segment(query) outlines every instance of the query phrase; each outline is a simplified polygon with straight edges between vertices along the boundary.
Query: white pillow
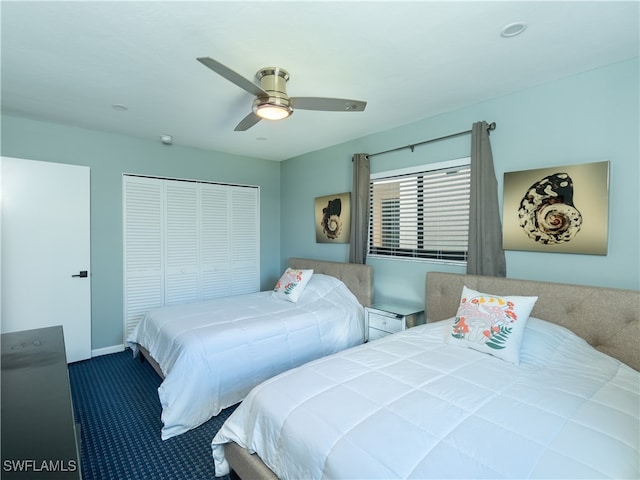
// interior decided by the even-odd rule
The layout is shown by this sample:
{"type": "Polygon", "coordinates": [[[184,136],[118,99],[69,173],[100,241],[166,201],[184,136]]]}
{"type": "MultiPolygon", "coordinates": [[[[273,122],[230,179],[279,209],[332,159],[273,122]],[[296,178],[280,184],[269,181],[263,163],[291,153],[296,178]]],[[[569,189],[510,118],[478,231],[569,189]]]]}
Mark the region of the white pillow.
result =
{"type": "Polygon", "coordinates": [[[521,296],[502,296],[481,293],[464,286],[459,307],[452,327],[447,338],[448,343],[471,348],[497,357],[514,364],[519,364],[520,348],[527,320],[538,296],[527,297],[521,296]]]}
{"type": "Polygon", "coordinates": [[[287,268],[286,270],[276,284],[272,294],[273,297],[296,303],[313,274],[313,270],[311,269],[306,270],[287,268]]]}

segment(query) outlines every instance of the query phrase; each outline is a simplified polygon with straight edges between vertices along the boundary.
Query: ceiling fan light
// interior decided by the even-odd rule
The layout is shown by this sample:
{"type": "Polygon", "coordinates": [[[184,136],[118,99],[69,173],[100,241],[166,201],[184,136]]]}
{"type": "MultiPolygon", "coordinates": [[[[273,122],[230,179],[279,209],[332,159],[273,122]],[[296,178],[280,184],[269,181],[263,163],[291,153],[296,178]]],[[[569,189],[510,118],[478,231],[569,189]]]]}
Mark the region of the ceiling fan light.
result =
{"type": "Polygon", "coordinates": [[[280,106],[266,105],[262,105],[264,106],[257,107],[255,113],[259,116],[264,119],[271,120],[280,120],[288,117],[291,113],[286,107],[280,106]]]}
{"type": "Polygon", "coordinates": [[[264,119],[271,120],[280,120],[286,118],[292,114],[293,110],[288,101],[281,98],[270,97],[262,99],[259,98],[254,101],[253,110],[256,115],[264,119]]]}

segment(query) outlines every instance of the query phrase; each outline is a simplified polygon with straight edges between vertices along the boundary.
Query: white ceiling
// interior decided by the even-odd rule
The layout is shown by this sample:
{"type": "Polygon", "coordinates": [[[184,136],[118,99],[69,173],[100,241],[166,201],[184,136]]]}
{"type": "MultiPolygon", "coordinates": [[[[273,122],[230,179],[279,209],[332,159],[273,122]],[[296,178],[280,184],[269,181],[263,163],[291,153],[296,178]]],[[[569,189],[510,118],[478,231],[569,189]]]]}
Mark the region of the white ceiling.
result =
{"type": "Polygon", "coordinates": [[[440,2],[426,1],[325,2],[309,1],[107,2],[1,1],[1,98],[3,112],[160,141],[160,134],[172,134],[175,145],[185,145],[266,159],[281,160],[409,123],[532,86],[639,56],[639,1],[440,2]],[[290,71],[289,96],[320,96],[350,98],[369,101],[364,113],[297,111],[289,118],[279,122],[263,121],[245,132],[233,132],[235,125],[250,112],[253,96],[195,61],[200,56],[210,56],[251,80],[261,66],[279,66],[290,71]],[[509,39],[499,36],[503,27],[514,22],[527,22],[524,34],[509,39]],[[129,110],[116,111],[112,104],[125,104],[129,110]]]}

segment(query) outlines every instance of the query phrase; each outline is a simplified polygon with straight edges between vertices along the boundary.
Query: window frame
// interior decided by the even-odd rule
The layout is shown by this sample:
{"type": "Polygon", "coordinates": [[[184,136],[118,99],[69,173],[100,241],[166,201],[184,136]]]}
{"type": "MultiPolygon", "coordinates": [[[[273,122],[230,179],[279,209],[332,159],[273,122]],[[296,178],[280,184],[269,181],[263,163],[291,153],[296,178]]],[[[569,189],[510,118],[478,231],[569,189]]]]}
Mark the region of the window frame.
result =
{"type": "MultiPolygon", "coordinates": [[[[468,192],[470,188],[470,176],[471,160],[469,156],[451,160],[421,165],[413,167],[378,172],[370,174],[369,201],[369,214],[367,248],[367,256],[371,258],[408,261],[466,266],[468,255],[468,244],[465,251],[445,250],[434,250],[424,249],[424,227],[425,217],[424,204],[425,200],[423,180],[420,174],[429,174],[439,171],[452,170],[458,168],[469,169],[468,192]],[[398,248],[383,245],[384,241],[378,246],[373,246],[374,228],[374,195],[373,188],[374,182],[384,179],[389,179],[413,176],[414,175],[420,177],[416,184],[416,209],[413,213],[417,221],[415,239],[419,247],[413,248],[399,248],[399,240],[400,234],[394,232],[391,236],[396,237],[398,248]]],[[[400,209],[400,201],[397,197],[387,199],[379,199],[380,204],[396,203],[399,212],[400,209]]],[[[377,235],[380,238],[384,236],[382,223],[379,223],[377,235]]],[[[467,216],[471,205],[467,204],[467,216]]]]}

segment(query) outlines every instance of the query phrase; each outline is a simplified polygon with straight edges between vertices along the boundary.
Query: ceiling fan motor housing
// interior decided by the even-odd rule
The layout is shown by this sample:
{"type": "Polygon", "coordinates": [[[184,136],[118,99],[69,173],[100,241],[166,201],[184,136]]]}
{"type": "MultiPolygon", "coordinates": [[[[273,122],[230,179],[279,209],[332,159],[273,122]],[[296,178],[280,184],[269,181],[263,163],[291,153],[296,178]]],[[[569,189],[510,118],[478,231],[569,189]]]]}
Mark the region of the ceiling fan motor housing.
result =
{"type": "Polygon", "coordinates": [[[268,97],[262,97],[258,96],[253,103],[253,108],[254,114],[261,107],[268,105],[277,106],[288,110],[289,114],[293,113],[293,109],[286,91],[286,84],[290,77],[287,71],[278,67],[266,67],[259,70],[255,77],[260,81],[260,86],[268,95],[268,97]]]}

